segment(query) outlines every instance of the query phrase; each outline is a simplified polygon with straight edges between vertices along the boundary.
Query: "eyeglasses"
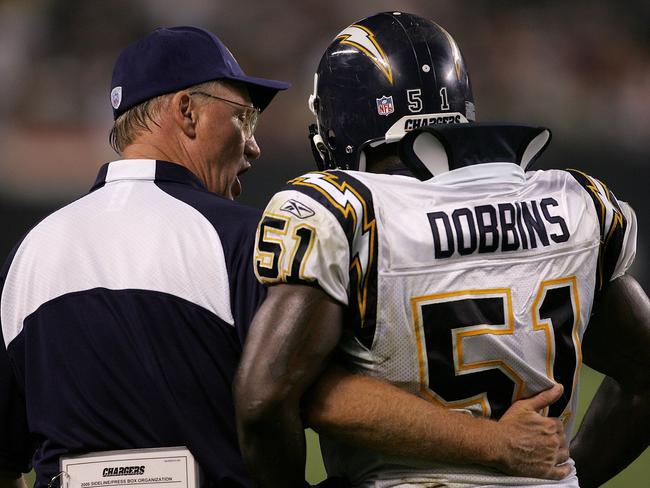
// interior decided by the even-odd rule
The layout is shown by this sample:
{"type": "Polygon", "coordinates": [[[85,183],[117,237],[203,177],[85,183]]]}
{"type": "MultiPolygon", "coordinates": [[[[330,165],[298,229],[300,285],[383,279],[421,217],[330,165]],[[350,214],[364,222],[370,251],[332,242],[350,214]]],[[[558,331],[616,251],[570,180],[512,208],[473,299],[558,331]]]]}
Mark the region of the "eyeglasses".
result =
{"type": "Polygon", "coordinates": [[[189,95],[200,95],[221,101],[244,109],[240,114],[239,117],[242,123],[242,130],[246,139],[250,139],[255,132],[261,110],[259,108],[240,103],[220,97],[201,91],[189,92],[189,95]]]}

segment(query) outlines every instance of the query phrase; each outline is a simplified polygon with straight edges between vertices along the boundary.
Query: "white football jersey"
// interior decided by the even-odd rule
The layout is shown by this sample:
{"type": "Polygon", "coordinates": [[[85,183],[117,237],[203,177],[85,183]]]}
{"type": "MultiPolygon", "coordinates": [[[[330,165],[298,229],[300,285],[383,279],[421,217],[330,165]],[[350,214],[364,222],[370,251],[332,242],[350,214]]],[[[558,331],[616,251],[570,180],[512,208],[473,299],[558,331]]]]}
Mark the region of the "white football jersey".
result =
{"type": "MultiPolygon", "coordinates": [[[[259,280],[267,284],[301,282],[317,285],[348,308],[346,330],[340,347],[352,370],[382,379],[447,408],[498,419],[514,401],[534,395],[558,382],[564,384],[564,395],[545,412],[564,421],[569,436],[574,423],[581,358],[581,343],[597,292],[628,269],[635,254],[636,222],[632,208],[616,199],[603,183],[577,171],[558,170],[526,172],[513,163],[489,163],[457,169],[423,182],[409,177],[346,171],[313,172],[295,179],[268,204],[258,229],[255,268],[259,280]]],[[[537,486],[578,487],[575,474],[560,482],[510,477],[480,466],[429,463],[392,457],[338,444],[321,437],[324,458],[329,475],[344,475],[360,486],[419,486],[437,481],[457,486],[537,486]]]]}

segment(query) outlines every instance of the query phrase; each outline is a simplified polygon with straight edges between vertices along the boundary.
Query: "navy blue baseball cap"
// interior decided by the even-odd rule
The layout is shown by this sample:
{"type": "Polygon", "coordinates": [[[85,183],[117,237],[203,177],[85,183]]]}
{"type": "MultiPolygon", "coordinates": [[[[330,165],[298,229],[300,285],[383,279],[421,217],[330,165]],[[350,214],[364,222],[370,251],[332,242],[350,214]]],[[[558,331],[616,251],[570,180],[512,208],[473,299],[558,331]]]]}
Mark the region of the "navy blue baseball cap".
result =
{"type": "Polygon", "coordinates": [[[226,46],[213,34],[203,29],[190,26],[181,26],[168,28],[159,28],[143,38],[127,46],[119,56],[114,66],[110,96],[115,120],[127,110],[151,98],[184,89],[194,85],[209,81],[223,79],[244,83],[248,89],[253,105],[262,110],[267,106],[278,91],[287,89],[291,84],[285,82],[247,76],[243,71],[226,46]]]}

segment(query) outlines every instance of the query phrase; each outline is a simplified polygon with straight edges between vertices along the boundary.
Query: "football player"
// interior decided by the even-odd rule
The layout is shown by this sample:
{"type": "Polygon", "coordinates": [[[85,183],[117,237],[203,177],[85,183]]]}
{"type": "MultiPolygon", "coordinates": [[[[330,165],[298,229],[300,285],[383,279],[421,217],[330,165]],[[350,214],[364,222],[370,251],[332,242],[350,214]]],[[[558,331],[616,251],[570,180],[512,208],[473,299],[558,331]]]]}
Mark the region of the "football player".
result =
{"type": "MultiPolygon", "coordinates": [[[[250,330],[235,388],[241,447],[249,465],[264,486],[290,486],[303,470],[304,444],[298,402],[307,392],[314,408],[308,420],[317,428],[341,413],[332,412],[320,391],[307,391],[340,338],[339,356],[348,369],[386,381],[437,406],[479,418],[503,420],[516,402],[544,391],[562,391],[557,401],[542,410],[567,437],[575,422],[580,367],[583,361],[609,376],[597,396],[575,446],[582,486],[597,486],[624,467],[648,445],[650,302],[638,283],[626,273],[635,255],[636,223],[634,212],[600,181],[580,171],[529,171],[551,138],[548,128],[474,123],[475,113],[468,73],[455,40],[437,24],[407,13],[393,12],[368,17],[344,29],[328,47],[320,63],[310,104],[318,122],[309,131],[320,171],[295,178],[271,200],[258,227],[255,269],[258,279],[272,287],[250,330]],[[265,445],[283,435],[288,448],[272,455],[265,445]],[[598,453],[598,465],[587,462],[607,442],[608,456],[598,453]],[[639,428],[627,435],[622,422],[635,422],[639,428]]],[[[341,427],[338,434],[320,438],[328,475],[345,476],[356,486],[478,486],[579,487],[573,459],[556,459],[561,475],[551,480],[506,474],[488,465],[470,463],[457,452],[440,452],[437,458],[418,453],[417,446],[385,446],[380,437],[373,449],[345,442],[352,440],[341,427]]],[[[386,420],[385,411],[368,411],[368,417],[386,420]]]]}

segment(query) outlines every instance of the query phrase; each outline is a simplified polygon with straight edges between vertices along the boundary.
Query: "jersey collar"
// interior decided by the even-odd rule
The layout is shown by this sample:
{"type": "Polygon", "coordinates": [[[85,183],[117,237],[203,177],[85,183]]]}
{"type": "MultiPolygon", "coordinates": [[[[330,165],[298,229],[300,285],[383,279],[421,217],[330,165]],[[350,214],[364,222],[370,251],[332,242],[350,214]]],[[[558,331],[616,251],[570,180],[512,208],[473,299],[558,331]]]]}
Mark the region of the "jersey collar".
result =
{"type": "Polygon", "coordinates": [[[489,184],[502,185],[506,184],[520,185],[525,183],[526,177],[524,169],[517,165],[507,162],[492,162],[459,168],[430,178],[427,182],[444,185],[458,185],[489,184]]]}
{"type": "Polygon", "coordinates": [[[92,191],[102,187],[107,183],[130,180],[167,181],[176,182],[189,185],[196,188],[206,190],[204,184],[188,169],[178,164],[165,161],[148,159],[124,159],[110,162],[103,165],[100,169],[95,182],[91,190],[92,191]]]}
{"type": "Polygon", "coordinates": [[[428,126],[412,131],[403,138],[399,145],[400,159],[413,173],[418,178],[423,181],[442,174],[462,168],[489,163],[510,163],[526,169],[536,160],[549,143],[551,138],[550,130],[542,127],[508,124],[482,123],[470,123],[435,126],[428,126]]]}

